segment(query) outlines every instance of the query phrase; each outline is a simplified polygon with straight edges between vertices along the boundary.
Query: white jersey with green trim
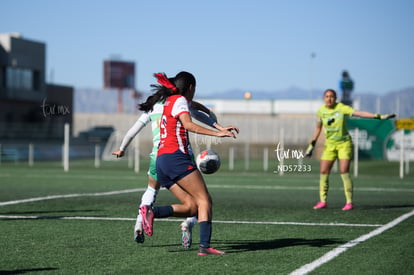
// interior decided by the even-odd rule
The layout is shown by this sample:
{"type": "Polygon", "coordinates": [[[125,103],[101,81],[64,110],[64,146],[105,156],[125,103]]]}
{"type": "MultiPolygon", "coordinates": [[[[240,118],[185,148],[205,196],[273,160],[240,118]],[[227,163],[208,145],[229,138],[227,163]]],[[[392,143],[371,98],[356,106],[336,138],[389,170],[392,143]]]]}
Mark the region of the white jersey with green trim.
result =
{"type": "Polygon", "coordinates": [[[153,111],[143,113],[138,119],[133,126],[129,129],[124,138],[120,146],[120,150],[125,151],[129,144],[136,135],[150,122],[152,126],[152,134],[153,148],[157,148],[160,141],[160,121],[163,111],[163,103],[157,102],[153,107],[153,111]]]}
{"type": "Polygon", "coordinates": [[[149,120],[145,121],[144,125],[145,125],[151,121],[152,133],[153,148],[154,147],[158,147],[160,140],[160,122],[163,111],[163,103],[158,102],[153,106],[153,110],[148,113],[145,113],[149,116],[149,120]]]}

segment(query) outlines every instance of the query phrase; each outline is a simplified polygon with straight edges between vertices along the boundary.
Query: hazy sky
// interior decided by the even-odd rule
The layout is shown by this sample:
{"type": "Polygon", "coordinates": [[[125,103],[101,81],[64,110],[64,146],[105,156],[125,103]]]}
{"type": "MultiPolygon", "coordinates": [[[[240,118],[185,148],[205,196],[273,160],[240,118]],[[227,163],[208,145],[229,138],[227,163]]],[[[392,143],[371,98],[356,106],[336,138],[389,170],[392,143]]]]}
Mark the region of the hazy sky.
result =
{"type": "Polygon", "coordinates": [[[341,73],[344,69],[348,70],[355,83],[355,92],[381,94],[414,85],[414,0],[352,0],[348,1],[330,0],[212,0],[206,1],[184,0],[160,0],[156,1],[128,0],[106,1],[102,0],[0,0],[0,33],[20,32],[24,38],[46,43],[47,55],[47,81],[79,88],[101,88],[103,84],[103,61],[116,57],[126,61],[136,62],[136,88],[148,92],[150,84],[154,83],[153,73],[162,71],[171,77],[183,69],[193,73],[197,79],[197,91],[201,94],[221,92],[236,89],[251,91],[278,91],[294,86],[304,89],[337,88],[341,73]]]}

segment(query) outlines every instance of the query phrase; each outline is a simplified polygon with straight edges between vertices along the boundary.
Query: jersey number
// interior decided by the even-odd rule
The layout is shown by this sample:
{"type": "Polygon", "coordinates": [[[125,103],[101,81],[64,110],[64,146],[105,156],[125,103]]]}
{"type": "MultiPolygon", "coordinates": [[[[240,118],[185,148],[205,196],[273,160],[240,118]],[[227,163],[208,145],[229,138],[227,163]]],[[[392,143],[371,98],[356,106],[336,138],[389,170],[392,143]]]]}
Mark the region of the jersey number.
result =
{"type": "Polygon", "coordinates": [[[161,139],[162,139],[166,138],[167,134],[166,126],[167,122],[167,118],[164,114],[161,118],[160,129],[160,135],[161,139]]]}

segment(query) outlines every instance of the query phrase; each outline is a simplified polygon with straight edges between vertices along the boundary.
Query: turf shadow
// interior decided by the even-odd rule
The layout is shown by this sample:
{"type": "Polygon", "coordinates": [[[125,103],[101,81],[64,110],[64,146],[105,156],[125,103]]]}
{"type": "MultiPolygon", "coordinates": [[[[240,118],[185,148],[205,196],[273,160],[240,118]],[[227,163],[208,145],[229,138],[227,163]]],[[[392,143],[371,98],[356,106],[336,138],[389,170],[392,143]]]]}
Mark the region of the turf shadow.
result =
{"type": "Polygon", "coordinates": [[[21,274],[34,272],[49,271],[55,271],[59,269],[57,268],[33,268],[29,269],[24,269],[6,270],[0,270],[0,275],[2,275],[21,274]]]}
{"type": "Polygon", "coordinates": [[[226,253],[237,253],[250,251],[267,250],[280,249],[280,248],[296,246],[305,246],[320,247],[337,244],[341,244],[345,241],[338,239],[314,239],[292,238],[285,239],[280,239],[260,241],[256,240],[225,241],[215,241],[220,247],[220,249],[226,250],[226,253]]]}

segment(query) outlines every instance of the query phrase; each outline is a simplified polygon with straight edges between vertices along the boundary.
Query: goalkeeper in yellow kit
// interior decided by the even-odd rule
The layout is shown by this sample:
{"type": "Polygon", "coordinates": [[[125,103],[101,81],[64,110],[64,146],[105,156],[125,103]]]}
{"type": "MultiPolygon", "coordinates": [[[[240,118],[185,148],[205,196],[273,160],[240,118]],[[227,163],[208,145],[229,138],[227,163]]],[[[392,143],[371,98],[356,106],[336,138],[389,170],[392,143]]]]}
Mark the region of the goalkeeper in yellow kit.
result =
{"type": "Polygon", "coordinates": [[[329,176],[332,166],[337,158],[339,161],[339,168],[344,187],[346,203],[342,210],[352,210],[354,207],[352,199],[353,195],[353,183],[349,174],[350,164],[353,149],[352,140],[346,128],[346,116],[352,116],[365,118],[382,119],[387,119],[395,117],[395,114],[389,114],[383,115],[362,111],[355,110],[350,106],[336,102],[337,96],[335,91],[331,89],[327,89],[324,93],[324,100],[325,104],[319,108],[317,113],[318,119],[311,141],[305,153],[307,157],[311,156],[316,142],[321,132],[322,128],[324,129],[325,139],[324,149],[320,161],[320,201],[312,208],[317,209],[327,208],[327,195],[329,187],[329,176]]]}

